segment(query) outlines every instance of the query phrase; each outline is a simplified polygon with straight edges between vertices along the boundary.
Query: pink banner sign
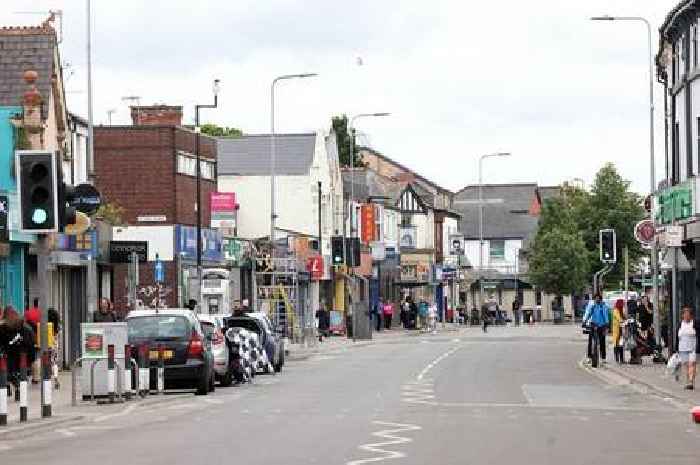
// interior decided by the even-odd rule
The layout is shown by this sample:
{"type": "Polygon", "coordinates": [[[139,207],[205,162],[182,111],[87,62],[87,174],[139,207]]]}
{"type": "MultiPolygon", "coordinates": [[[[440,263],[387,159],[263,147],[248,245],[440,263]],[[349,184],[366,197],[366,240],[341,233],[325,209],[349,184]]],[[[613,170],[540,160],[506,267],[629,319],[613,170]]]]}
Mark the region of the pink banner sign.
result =
{"type": "Polygon", "coordinates": [[[214,192],[210,194],[210,207],[212,212],[235,212],[236,200],[235,193],[230,193],[214,192]]]}

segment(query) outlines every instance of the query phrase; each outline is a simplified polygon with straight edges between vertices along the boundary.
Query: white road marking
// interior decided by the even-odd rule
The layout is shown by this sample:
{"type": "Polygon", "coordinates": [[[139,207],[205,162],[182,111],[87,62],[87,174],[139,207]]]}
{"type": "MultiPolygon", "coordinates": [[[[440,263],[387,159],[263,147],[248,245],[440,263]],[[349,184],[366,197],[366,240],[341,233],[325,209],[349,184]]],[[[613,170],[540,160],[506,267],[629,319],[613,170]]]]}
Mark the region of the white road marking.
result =
{"type": "Polygon", "coordinates": [[[451,355],[461,347],[459,345],[455,347],[444,353],[438,357],[426,366],[418,375],[416,379],[420,382],[426,376],[428,372],[443,360],[451,355]]]}
{"type": "Polygon", "coordinates": [[[118,417],[124,416],[130,414],[137,406],[137,404],[132,404],[132,405],[119,412],[112,414],[103,415],[95,418],[93,422],[97,423],[105,421],[113,418],[118,417]]]}
{"type": "Polygon", "coordinates": [[[398,445],[412,442],[413,439],[395,435],[401,433],[423,429],[420,426],[379,421],[373,421],[373,424],[393,428],[387,429],[372,433],[373,436],[383,439],[389,439],[386,441],[362,445],[358,448],[368,452],[382,455],[369,458],[346,462],[346,465],[359,465],[393,459],[406,457],[406,453],[383,449],[388,446],[398,445]]]}
{"type": "Polygon", "coordinates": [[[68,429],[57,429],[56,432],[66,437],[72,437],[76,436],[76,433],[75,432],[68,429]]]}
{"type": "Polygon", "coordinates": [[[203,399],[203,402],[214,405],[220,405],[224,403],[222,400],[211,398],[207,398],[203,399]]]}

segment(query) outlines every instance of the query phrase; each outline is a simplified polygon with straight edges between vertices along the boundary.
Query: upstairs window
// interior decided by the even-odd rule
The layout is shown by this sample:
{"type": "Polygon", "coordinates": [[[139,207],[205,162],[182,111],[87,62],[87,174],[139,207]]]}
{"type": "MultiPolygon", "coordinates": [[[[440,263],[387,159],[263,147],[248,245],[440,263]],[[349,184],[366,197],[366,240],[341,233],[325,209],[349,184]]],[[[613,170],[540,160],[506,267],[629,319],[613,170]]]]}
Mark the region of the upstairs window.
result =
{"type": "MultiPolygon", "coordinates": [[[[196,157],[185,152],[178,152],[177,157],[177,173],[190,176],[196,176],[196,157]]],[[[200,167],[202,179],[213,180],[215,179],[215,163],[211,161],[203,159],[200,159],[200,167]]]]}
{"type": "Polygon", "coordinates": [[[489,255],[492,260],[505,260],[505,240],[490,240],[489,243],[489,255]]]}

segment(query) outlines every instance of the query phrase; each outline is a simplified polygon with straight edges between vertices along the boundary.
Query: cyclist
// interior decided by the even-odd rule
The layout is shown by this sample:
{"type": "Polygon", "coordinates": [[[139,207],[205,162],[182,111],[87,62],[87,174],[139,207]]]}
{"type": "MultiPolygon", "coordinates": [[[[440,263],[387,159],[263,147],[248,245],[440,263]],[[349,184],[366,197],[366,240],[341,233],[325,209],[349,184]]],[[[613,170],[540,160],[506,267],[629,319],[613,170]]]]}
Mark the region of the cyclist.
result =
{"type": "Polygon", "coordinates": [[[593,337],[597,337],[599,350],[604,364],[606,364],[606,350],[605,337],[607,329],[610,323],[610,310],[608,305],[603,301],[600,293],[596,293],[594,301],[589,303],[584,315],[583,321],[584,325],[590,325],[588,344],[588,358],[592,360],[592,351],[593,337]]]}

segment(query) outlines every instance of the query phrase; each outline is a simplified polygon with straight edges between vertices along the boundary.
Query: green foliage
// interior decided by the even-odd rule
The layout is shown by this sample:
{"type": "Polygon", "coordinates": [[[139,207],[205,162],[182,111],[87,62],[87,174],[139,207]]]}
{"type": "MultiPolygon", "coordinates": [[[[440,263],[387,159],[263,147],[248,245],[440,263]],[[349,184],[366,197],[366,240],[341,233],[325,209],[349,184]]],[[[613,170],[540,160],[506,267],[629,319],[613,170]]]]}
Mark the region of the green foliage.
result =
{"type": "Polygon", "coordinates": [[[96,212],[95,215],[97,218],[113,226],[120,226],[124,224],[123,217],[125,210],[118,203],[114,202],[109,202],[101,205],[96,212]]]}
{"type": "Polygon", "coordinates": [[[232,127],[223,127],[210,123],[201,125],[201,133],[204,134],[216,137],[233,138],[241,137],[243,133],[240,129],[232,127]]]}
{"type": "MultiPolygon", "coordinates": [[[[351,149],[351,137],[348,132],[348,116],[344,114],[341,116],[334,116],[332,119],[332,128],[335,132],[337,143],[339,158],[341,167],[349,167],[353,165],[350,153],[351,149]]],[[[357,144],[353,145],[354,159],[354,167],[363,167],[364,163],[361,156],[358,152],[357,144]]]]}
{"type": "MultiPolygon", "coordinates": [[[[623,250],[626,245],[629,251],[630,268],[643,255],[643,251],[634,237],[634,225],[644,217],[643,200],[640,196],[629,190],[629,182],[623,179],[612,164],[608,163],[599,170],[590,192],[565,184],[562,188],[562,197],[547,200],[543,206],[538,233],[531,251],[530,264],[535,263],[536,273],[540,273],[538,278],[543,285],[553,278],[546,278],[541,272],[547,265],[542,262],[542,254],[549,254],[549,259],[557,261],[552,255],[556,250],[563,252],[560,248],[555,248],[546,241],[553,239],[549,233],[555,232],[569,235],[568,240],[579,238],[584,244],[586,269],[585,274],[586,283],[591,281],[594,273],[603,267],[599,259],[599,229],[615,229],[617,238],[617,253],[618,261],[605,280],[610,283],[617,283],[622,279],[624,271],[624,257],[623,250]]],[[[547,272],[558,272],[550,267],[547,272]]]]}
{"type": "Polygon", "coordinates": [[[578,233],[574,231],[573,224],[563,224],[553,225],[551,229],[541,229],[536,236],[529,261],[529,273],[534,284],[539,288],[550,294],[559,295],[569,294],[584,287],[588,279],[588,264],[587,253],[584,242],[578,233]]]}

